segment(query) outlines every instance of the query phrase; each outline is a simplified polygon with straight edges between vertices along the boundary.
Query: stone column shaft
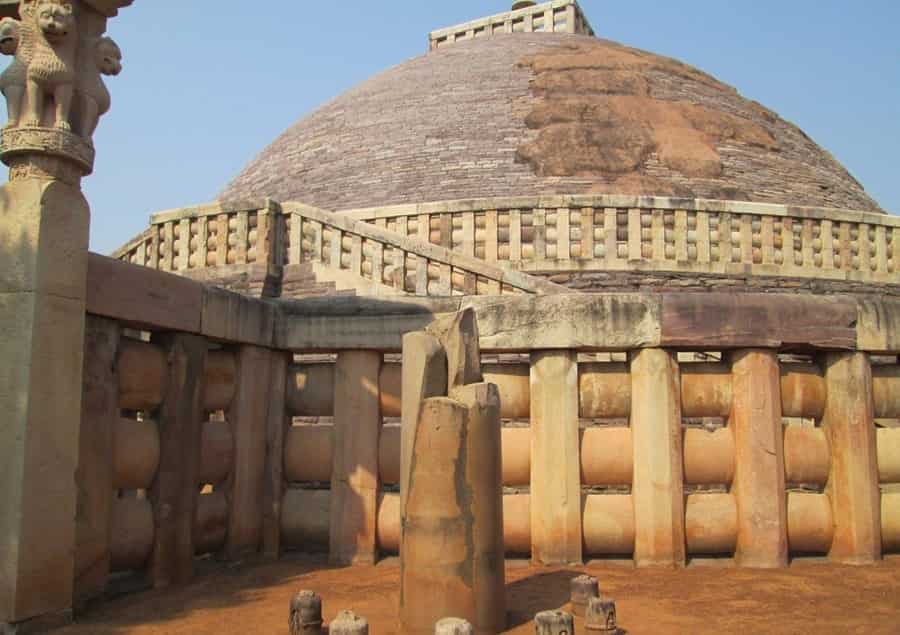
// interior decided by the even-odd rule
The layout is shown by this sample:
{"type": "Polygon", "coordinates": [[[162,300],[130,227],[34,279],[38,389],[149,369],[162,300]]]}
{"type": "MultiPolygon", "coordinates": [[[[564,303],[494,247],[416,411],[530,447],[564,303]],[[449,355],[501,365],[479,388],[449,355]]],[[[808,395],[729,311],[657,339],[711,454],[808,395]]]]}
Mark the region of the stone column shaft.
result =
{"type": "Polygon", "coordinates": [[[382,353],[369,351],[352,351],[339,354],[335,370],[334,397],[334,450],[330,523],[330,560],[333,565],[370,565],[375,563],[377,555],[376,536],[377,502],[379,483],[378,454],[382,419],[380,410],[379,383],[382,353]]]}
{"type": "Polygon", "coordinates": [[[635,518],[635,563],[639,566],[677,566],[685,563],[685,517],[683,483],[681,395],[679,370],[674,354],[660,349],[645,349],[633,354],[631,361],[632,393],[631,422],[634,452],[634,469],[632,490],[635,518]]]}
{"type": "Polygon", "coordinates": [[[571,350],[537,352],[532,354],[530,375],[532,446],[531,477],[531,510],[532,560],[537,563],[551,565],[579,563],[583,560],[580,468],[579,451],[579,412],[577,354],[571,350]]]}
{"type": "Polygon", "coordinates": [[[829,555],[834,561],[851,564],[866,564],[882,558],[880,495],[875,437],[871,366],[867,355],[863,353],[836,353],[825,356],[825,369],[827,398],[823,424],[832,452],[831,470],[826,491],[832,503],[835,527],[834,538],[829,555]]]}
{"type": "Polygon", "coordinates": [[[785,479],[779,362],[776,352],[767,350],[738,351],[734,356],[732,368],[733,386],[733,404],[730,425],[734,426],[735,444],[735,473],[732,491],[736,498],[738,517],[736,560],[740,566],[783,568],[788,562],[785,479]]]}

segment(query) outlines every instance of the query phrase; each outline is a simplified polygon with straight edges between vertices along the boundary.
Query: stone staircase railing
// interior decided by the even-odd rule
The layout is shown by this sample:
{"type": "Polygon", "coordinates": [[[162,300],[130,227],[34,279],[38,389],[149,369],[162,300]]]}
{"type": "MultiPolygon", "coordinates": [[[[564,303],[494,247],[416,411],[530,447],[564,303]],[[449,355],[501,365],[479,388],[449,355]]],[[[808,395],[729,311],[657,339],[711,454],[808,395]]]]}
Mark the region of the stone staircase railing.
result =
{"type": "Polygon", "coordinates": [[[286,224],[286,265],[312,261],[327,262],[332,269],[343,270],[402,292],[423,296],[429,295],[448,296],[457,294],[472,295],[497,295],[511,293],[557,293],[567,291],[564,287],[426,242],[414,240],[365,222],[298,203],[282,205],[286,224]]]}
{"type": "Polygon", "coordinates": [[[113,254],[115,258],[155,269],[187,274],[208,268],[253,265],[272,265],[282,267],[312,263],[327,265],[331,269],[360,279],[360,288],[367,288],[365,282],[392,289],[392,293],[424,296],[477,295],[495,295],[515,293],[543,294],[565,292],[565,288],[540,278],[454,251],[443,246],[420,241],[350,217],[297,203],[278,204],[268,201],[233,204],[216,203],[158,214],[153,217],[151,228],[113,254]]]}

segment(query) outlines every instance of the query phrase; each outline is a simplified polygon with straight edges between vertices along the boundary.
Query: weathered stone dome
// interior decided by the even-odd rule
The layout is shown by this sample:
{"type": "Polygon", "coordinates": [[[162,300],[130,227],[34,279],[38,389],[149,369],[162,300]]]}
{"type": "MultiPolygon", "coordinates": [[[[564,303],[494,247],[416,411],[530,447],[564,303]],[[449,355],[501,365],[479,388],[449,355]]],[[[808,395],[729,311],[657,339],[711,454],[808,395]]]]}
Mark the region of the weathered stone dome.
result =
{"type": "Polygon", "coordinates": [[[677,61],[592,37],[562,34],[517,34],[471,40],[433,51],[381,73],[300,120],[260,154],[221,193],[223,199],[269,196],[281,201],[295,200],[331,210],[454,199],[582,193],[638,194],[749,201],[881,211],[856,180],[834,158],[793,125],[705,73],[677,61]]]}

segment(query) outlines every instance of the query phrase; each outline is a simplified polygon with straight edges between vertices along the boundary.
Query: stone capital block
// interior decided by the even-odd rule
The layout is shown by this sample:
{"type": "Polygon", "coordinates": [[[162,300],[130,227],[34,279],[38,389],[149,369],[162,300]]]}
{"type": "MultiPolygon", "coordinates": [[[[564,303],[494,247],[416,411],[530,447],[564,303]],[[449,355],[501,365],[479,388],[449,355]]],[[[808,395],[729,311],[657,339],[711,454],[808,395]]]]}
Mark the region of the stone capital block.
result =
{"type": "Polygon", "coordinates": [[[0,190],[0,282],[0,293],[37,292],[72,299],[83,299],[85,295],[90,214],[88,205],[79,189],[63,183],[46,180],[33,179],[4,184],[0,190]]]}

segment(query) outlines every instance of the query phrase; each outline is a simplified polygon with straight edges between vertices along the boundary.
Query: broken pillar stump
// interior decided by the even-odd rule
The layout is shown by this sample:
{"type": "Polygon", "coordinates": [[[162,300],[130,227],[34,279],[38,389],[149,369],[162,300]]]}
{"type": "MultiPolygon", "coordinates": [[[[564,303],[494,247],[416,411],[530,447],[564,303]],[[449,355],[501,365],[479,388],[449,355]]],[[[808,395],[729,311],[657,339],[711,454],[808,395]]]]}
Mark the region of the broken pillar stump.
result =
{"type": "Polygon", "coordinates": [[[321,635],[323,622],[322,617],[322,598],[313,591],[304,590],[297,593],[291,600],[289,621],[290,635],[321,635]]]}
{"type": "Polygon", "coordinates": [[[534,619],[536,635],[574,635],[574,620],[572,615],[563,611],[557,610],[546,611],[536,614],[534,619]]]}
{"type": "Polygon", "coordinates": [[[474,629],[471,623],[463,619],[455,618],[446,618],[439,621],[435,626],[435,635],[474,635],[474,629]]]}
{"type": "Polygon", "coordinates": [[[357,615],[352,611],[343,609],[329,625],[329,635],[368,635],[369,629],[367,620],[363,617],[357,615]]]}
{"type": "Polygon", "coordinates": [[[447,614],[468,620],[476,633],[498,633],[505,629],[505,584],[503,534],[500,400],[496,385],[481,383],[477,330],[473,312],[467,311],[448,320],[435,334],[410,334],[404,338],[404,388],[401,493],[401,584],[400,619],[403,633],[429,635],[447,614]]]}
{"type": "Polygon", "coordinates": [[[608,598],[592,597],[588,601],[585,612],[585,629],[590,632],[605,635],[617,634],[618,632],[615,601],[608,598]]]}
{"type": "Polygon", "coordinates": [[[599,584],[596,578],[586,575],[581,575],[572,579],[570,585],[570,601],[572,605],[572,611],[574,615],[581,617],[585,616],[585,610],[590,599],[599,597],[599,584]]]}

